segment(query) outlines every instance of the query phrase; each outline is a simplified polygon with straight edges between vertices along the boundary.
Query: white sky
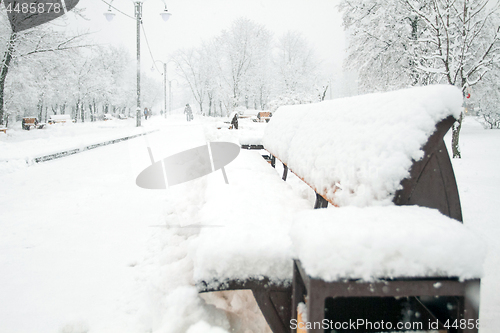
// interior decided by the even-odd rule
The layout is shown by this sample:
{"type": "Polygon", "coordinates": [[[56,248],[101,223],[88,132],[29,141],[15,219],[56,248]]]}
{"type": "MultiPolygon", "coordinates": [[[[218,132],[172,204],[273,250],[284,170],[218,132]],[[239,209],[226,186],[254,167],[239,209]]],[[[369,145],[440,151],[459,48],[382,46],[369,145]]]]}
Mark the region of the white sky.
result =
{"type": "MultiPolygon", "coordinates": [[[[265,26],[277,37],[289,30],[296,30],[302,32],[323,62],[324,72],[333,73],[340,67],[344,52],[344,34],[341,24],[341,17],[336,8],[337,0],[174,0],[165,0],[172,17],[165,23],[158,14],[164,10],[163,0],[145,0],[143,6],[143,22],[153,55],[156,60],[168,61],[168,54],[180,48],[199,46],[202,40],[218,35],[223,29],[227,29],[236,18],[245,17],[265,26]]],[[[99,42],[125,46],[135,58],[136,51],[136,24],[134,20],[115,11],[116,15],[112,22],[107,22],[103,14],[109,8],[102,0],[80,0],[78,7],[85,8],[89,22],[79,19],[74,25],[80,29],[95,31],[94,38],[99,42]]],[[[134,17],[134,6],[132,0],[113,0],[113,6],[134,17]]],[[[141,40],[141,50],[142,70],[153,67],[143,34],[141,40]]]]}

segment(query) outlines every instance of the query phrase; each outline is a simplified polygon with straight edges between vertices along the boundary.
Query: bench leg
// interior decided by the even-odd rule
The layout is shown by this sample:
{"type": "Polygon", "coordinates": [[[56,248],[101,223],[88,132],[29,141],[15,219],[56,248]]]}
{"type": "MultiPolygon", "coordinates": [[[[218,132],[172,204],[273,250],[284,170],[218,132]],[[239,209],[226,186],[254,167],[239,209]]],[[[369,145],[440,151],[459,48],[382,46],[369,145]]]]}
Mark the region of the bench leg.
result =
{"type": "Polygon", "coordinates": [[[282,291],[270,290],[252,290],[255,299],[273,333],[290,333],[291,307],[292,291],[290,287],[282,291]]]}
{"type": "Polygon", "coordinates": [[[314,207],[314,209],[325,208],[329,207],[328,206],[328,201],[326,200],[321,196],[317,193],[316,194],[316,199],[314,207]]]}
{"type": "Polygon", "coordinates": [[[284,181],[286,181],[288,172],[288,169],[287,165],[283,164],[284,169],[282,179],[284,181]]]}

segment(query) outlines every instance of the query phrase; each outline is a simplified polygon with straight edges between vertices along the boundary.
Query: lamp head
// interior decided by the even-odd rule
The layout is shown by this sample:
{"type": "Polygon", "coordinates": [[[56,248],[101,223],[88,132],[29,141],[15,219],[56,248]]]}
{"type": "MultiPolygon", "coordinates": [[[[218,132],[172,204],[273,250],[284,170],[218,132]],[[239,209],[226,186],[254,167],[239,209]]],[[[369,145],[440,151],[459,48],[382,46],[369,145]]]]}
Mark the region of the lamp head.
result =
{"type": "Polygon", "coordinates": [[[115,15],[114,11],[113,13],[111,9],[112,8],[108,9],[108,11],[103,14],[106,17],[107,21],[111,22],[113,19],[115,15]]]}
{"type": "Polygon", "coordinates": [[[164,21],[168,21],[172,14],[168,12],[168,11],[165,7],[165,10],[161,13],[160,14],[163,20],[164,21]]]}

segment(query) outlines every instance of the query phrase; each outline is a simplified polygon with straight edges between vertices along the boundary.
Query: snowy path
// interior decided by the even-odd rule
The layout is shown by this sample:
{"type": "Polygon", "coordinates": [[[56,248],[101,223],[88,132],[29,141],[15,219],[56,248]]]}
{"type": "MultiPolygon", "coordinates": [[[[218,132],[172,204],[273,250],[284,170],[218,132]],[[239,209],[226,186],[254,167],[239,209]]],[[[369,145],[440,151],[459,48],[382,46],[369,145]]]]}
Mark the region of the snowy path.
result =
{"type": "MultiPolygon", "coordinates": [[[[142,168],[150,163],[146,148],[146,139],[139,138],[132,141],[98,149],[62,159],[26,168],[0,176],[0,228],[0,332],[55,332],[63,329],[76,332],[90,328],[94,331],[107,332],[125,332],[130,330],[126,319],[127,302],[134,302],[135,280],[137,276],[134,267],[147,253],[147,244],[155,230],[151,225],[156,225],[163,214],[164,193],[142,190],[135,185],[135,177],[142,168]]],[[[183,144],[192,146],[196,138],[203,144],[203,134],[201,128],[195,125],[187,126],[174,126],[150,136],[147,140],[158,143],[157,155],[183,149],[183,144]]]]}

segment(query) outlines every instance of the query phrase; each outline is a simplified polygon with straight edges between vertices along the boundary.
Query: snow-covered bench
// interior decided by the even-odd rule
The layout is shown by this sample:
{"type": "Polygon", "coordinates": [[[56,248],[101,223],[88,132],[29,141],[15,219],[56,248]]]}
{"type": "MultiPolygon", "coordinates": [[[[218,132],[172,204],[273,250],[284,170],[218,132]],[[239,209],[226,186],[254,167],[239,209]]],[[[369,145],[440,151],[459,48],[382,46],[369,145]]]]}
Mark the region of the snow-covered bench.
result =
{"type": "MultiPolygon", "coordinates": [[[[373,94],[312,104],[281,107],[273,116],[262,142],[274,159],[283,162],[285,174],[290,170],[317,192],[315,208],[326,208],[329,202],[336,207],[326,210],[304,209],[296,199],[290,200],[287,211],[282,203],[275,204],[276,214],[272,213],[273,207],[265,207],[262,213],[253,203],[248,211],[228,215],[232,222],[224,220],[221,224],[232,223],[230,228],[203,230],[195,249],[194,276],[201,292],[224,290],[251,289],[273,332],[290,332],[297,315],[298,304],[307,300],[309,322],[321,322],[325,317],[334,320],[345,319],[343,306],[361,310],[365,304],[388,311],[382,320],[395,320],[403,305],[398,301],[403,297],[414,313],[404,319],[411,321],[440,319],[440,330],[444,319],[475,320],[479,316],[468,291],[478,286],[483,252],[482,244],[463,224],[457,186],[443,138],[460,113],[462,98],[460,91],[452,86],[432,86],[379,94],[373,94]],[[443,302],[425,301],[429,296],[440,296],[443,302]],[[325,307],[335,310],[335,315],[324,312],[325,307]],[[422,207],[397,207],[417,204],[422,207]]],[[[256,200],[275,200],[281,196],[292,198],[290,189],[276,185],[255,193],[256,200]]],[[[367,313],[360,310],[346,313],[352,319],[367,313]]],[[[477,332],[476,326],[467,321],[468,332],[477,332]]],[[[313,332],[323,331],[323,327],[310,327],[313,332]]],[[[245,190],[243,185],[232,197],[245,190]]]]}
{"type": "Polygon", "coordinates": [[[74,122],[73,118],[72,120],[69,114],[61,114],[59,115],[50,115],[48,121],[49,124],[65,123],[70,122],[74,122]]]}

